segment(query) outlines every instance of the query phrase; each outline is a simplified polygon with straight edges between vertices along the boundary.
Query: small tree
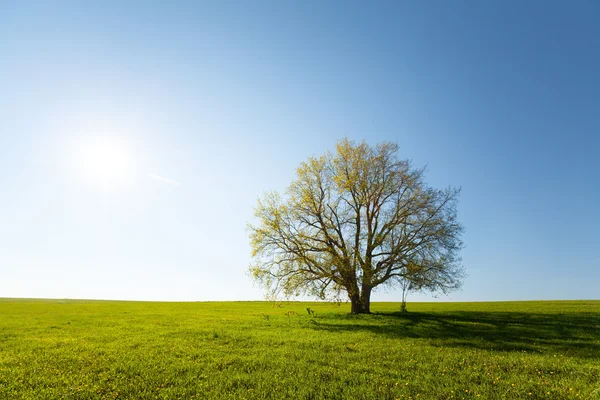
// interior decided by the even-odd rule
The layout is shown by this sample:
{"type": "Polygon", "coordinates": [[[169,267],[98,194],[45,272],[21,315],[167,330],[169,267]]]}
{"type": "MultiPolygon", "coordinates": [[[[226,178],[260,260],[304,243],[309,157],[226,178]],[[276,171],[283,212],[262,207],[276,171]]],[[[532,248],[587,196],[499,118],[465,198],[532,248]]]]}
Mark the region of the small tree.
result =
{"type": "Polygon", "coordinates": [[[426,286],[427,283],[424,276],[420,273],[424,272],[419,266],[412,263],[408,263],[406,267],[404,276],[399,278],[398,279],[400,287],[402,291],[401,312],[407,312],[407,308],[406,305],[407,301],[407,297],[410,292],[423,290],[426,286]]]}
{"type": "Polygon", "coordinates": [[[405,313],[406,311],[407,313],[407,305],[406,307],[408,293],[412,291],[413,289],[413,285],[412,281],[407,278],[401,278],[400,281],[400,286],[402,290],[401,308],[401,312],[405,313]]]}
{"type": "Polygon", "coordinates": [[[423,179],[424,169],[413,169],[409,161],[397,159],[398,145],[387,142],[372,147],[363,142],[358,145],[344,138],[338,142],[335,153],[329,152],[320,157],[312,157],[298,167],[296,179],[291,183],[283,197],[273,191],[259,199],[255,212],[258,224],[249,226],[253,260],[250,270],[256,280],[274,293],[282,293],[287,296],[304,294],[315,295],[321,298],[345,292],[350,300],[352,313],[369,313],[371,293],[378,285],[400,285],[406,279],[424,289],[445,292],[459,287],[462,273],[458,251],[463,247],[460,238],[462,227],[456,218],[456,205],[459,193],[457,189],[436,190],[427,186],[423,179]]]}

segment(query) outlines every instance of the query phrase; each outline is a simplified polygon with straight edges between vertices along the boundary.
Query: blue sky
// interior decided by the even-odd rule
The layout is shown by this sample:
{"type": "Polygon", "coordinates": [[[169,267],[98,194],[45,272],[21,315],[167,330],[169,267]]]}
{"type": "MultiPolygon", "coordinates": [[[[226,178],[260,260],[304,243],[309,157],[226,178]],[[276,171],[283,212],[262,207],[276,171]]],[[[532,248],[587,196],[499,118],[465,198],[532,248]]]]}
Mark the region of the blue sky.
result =
{"type": "MultiPolygon", "coordinates": [[[[264,293],[245,274],[251,257],[245,224],[251,222],[257,198],[267,190],[284,190],[301,161],[332,148],[342,136],[375,144],[386,139],[400,144],[400,156],[428,169],[427,180],[433,187],[463,187],[458,211],[465,226],[463,260],[468,276],[462,290],[436,300],[598,299],[600,283],[600,45],[600,3],[584,0],[573,2],[532,1],[481,2],[477,1],[367,2],[58,2],[3,1],[0,11],[0,297],[40,297],[163,300],[260,300],[264,293]],[[97,156],[98,138],[108,138],[110,151],[97,156]]],[[[378,291],[374,300],[400,300],[397,291],[378,291]]],[[[411,300],[431,300],[429,295],[413,295],[411,300]]]]}

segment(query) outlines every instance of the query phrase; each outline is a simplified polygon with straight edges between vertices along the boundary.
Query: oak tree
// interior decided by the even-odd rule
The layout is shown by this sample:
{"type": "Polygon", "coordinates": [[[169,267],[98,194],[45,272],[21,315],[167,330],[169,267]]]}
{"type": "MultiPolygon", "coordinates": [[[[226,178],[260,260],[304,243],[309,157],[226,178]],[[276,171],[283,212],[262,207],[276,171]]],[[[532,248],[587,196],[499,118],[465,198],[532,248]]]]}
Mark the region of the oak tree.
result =
{"type": "Polygon", "coordinates": [[[338,142],[334,152],[310,158],[298,167],[296,177],[283,196],[275,192],[268,193],[259,199],[255,212],[257,223],[249,226],[253,260],[250,270],[256,280],[275,294],[281,293],[287,296],[306,294],[326,298],[333,294],[348,294],[352,313],[369,313],[371,294],[376,287],[401,285],[408,280],[413,282],[412,289],[447,292],[460,286],[463,271],[458,253],[462,247],[461,234],[463,229],[457,218],[458,189],[449,188],[440,190],[429,187],[424,181],[424,169],[413,168],[410,161],[397,158],[398,144],[386,142],[373,146],[344,139],[338,142]]]}

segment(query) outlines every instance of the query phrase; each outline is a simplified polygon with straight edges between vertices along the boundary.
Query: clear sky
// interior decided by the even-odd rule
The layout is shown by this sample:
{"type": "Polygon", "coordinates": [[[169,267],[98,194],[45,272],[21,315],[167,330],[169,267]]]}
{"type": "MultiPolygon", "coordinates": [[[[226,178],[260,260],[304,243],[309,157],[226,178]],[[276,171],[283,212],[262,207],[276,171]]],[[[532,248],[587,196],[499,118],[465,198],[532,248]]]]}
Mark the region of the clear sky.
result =
{"type": "MultiPolygon", "coordinates": [[[[458,213],[465,227],[463,261],[467,274],[463,290],[437,300],[600,299],[600,3],[596,1],[404,1],[374,2],[120,1],[74,2],[0,0],[0,297],[38,297],[162,300],[260,300],[264,293],[245,274],[251,259],[246,224],[252,220],[257,197],[268,190],[284,190],[301,161],[330,149],[342,136],[375,144],[386,139],[400,144],[400,157],[412,159],[415,166],[428,165],[427,181],[434,187],[463,187],[458,213]]],[[[379,291],[373,300],[400,300],[398,292],[379,291]]],[[[429,296],[413,295],[409,300],[430,300],[429,296]]]]}

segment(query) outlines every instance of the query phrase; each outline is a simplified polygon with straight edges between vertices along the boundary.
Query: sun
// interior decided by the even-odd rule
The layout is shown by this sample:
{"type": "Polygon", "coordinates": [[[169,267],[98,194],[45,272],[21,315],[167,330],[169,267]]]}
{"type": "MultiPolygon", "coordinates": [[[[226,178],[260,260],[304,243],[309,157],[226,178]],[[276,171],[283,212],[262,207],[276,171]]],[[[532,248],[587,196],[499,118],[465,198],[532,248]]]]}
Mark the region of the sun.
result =
{"type": "Polygon", "coordinates": [[[111,136],[98,136],[87,139],[81,142],[76,150],[76,168],[80,177],[85,183],[98,189],[107,190],[119,189],[132,183],[135,178],[134,157],[132,150],[125,140],[119,137],[111,136]]]}

